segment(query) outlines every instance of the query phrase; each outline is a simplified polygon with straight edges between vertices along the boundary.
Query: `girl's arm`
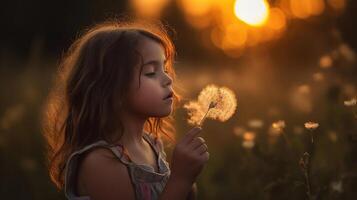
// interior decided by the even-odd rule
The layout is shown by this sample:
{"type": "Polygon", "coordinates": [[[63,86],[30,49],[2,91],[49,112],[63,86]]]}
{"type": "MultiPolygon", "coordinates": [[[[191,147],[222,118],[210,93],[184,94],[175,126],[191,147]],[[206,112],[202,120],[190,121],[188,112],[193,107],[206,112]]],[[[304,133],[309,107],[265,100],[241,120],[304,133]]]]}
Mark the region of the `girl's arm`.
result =
{"type": "Polygon", "coordinates": [[[170,176],[167,182],[165,187],[160,196],[159,200],[183,200],[189,198],[189,196],[188,196],[193,187],[193,183],[184,179],[178,177],[172,176],[170,176]]]}
{"type": "Polygon", "coordinates": [[[83,183],[86,194],[90,196],[91,200],[116,200],[120,199],[131,200],[135,200],[135,195],[134,191],[128,172],[127,167],[116,159],[110,150],[102,148],[98,148],[89,152],[84,158],[81,163],[79,167],[78,176],[79,180],[83,183]]]}
{"type": "Polygon", "coordinates": [[[168,182],[162,193],[161,192],[160,200],[183,200],[181,199],[190,200],[196,200],[197,198],[197,188],[196,183],[190,184],[191,183],[183,182],[179,182],[174,179],[171,179],[169,178],[168,182]]]}
{"type": "Polygon", "coordinates": [[[203,138],[198,136],[202,129],[201,127],[194,127],[186,133],[182,139],[177,143],[175,147],[172,156],[171,165],[171,172],[170,176],[162,193],[159,199],[162,200],[184,200],[190,198],[195,198],[195,181],[197,177],[201,172],[205,164],[209,158],[209,154],[207,151],[207,146],[203,138]]]}

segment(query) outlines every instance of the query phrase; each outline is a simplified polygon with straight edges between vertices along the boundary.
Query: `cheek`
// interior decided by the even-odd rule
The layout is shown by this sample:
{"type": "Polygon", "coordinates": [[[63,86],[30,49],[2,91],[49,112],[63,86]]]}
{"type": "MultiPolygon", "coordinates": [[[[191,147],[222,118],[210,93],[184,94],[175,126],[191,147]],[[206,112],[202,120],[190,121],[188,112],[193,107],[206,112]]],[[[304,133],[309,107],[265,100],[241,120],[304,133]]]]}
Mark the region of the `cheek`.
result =
{"type": "Polygon", "coordinates": [[[163,92],[161,88],[160,89],[160,85],[153,80],[146,80],[142,78],[140,87],[138,90],[138,82],[136,85],[136,90],[133,91],[131,97],[131,105],[133,106],[134,110],[145,112],[149,112],[154,110],[158,108],[163,102],[162,97],[163,99],[163,92]]]}
{"type": "Polygon", "coordinates": [[[142,78],[140,87],[137,91],[135,96],[137,96],[137,98],[146,100],[151,101],[156,101],[161,99],[162,94],[162,88],[160,88],[160,84],[158,83],[154,80],[148,80],[144,78],[142,78]]]}

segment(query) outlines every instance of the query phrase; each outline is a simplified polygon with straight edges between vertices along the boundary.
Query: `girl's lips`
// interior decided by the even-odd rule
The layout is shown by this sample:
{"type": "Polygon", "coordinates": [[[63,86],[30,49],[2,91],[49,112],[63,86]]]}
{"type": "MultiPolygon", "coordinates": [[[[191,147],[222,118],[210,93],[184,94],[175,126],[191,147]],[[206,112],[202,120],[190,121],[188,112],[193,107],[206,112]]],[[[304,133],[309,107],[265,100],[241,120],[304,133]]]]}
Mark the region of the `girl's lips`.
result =
{"type": "Polygon", "coordinates": [[[162,100],[166,100],[173,97],[173,92],[171,92],[162,100]]]}
{"type": "Polygon", "coordinates": [[[164,99],[164,101],[169,102],[171,102],[172,104],[173,98],[171,97],[164,99]]]}

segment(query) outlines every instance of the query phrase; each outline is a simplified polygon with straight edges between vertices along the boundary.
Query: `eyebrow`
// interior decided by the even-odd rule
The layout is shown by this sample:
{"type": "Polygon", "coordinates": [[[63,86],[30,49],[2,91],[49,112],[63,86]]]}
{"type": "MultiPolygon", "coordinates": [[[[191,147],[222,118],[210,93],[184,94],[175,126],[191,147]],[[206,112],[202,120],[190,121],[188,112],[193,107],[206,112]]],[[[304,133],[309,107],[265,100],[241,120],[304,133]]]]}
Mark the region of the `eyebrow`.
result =
{"type": "MultiPolygon", "coordinates": [[[[147,62],[142,65],[143,66],[153,64],[151,65],[155,65],[155,66],[160,64],[161,62],[158,60],[151,60],[147,62]]],[[[166,64],[168,60],[167,61],[166,57],[163,63],[166,64]]]]}

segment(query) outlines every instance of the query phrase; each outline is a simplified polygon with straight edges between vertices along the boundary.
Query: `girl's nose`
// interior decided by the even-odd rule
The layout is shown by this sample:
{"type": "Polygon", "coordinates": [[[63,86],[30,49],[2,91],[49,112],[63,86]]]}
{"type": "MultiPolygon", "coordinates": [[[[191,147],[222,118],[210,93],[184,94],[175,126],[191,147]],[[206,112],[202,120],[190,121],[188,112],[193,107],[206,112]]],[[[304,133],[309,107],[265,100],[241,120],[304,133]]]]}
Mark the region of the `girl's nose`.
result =
{"type": "Polygon", "coordinates": [[[173,80],[172,79],[168,74],[165,74],[165,79],[164,86],[170,86],[171,85],[173,80]]]}

